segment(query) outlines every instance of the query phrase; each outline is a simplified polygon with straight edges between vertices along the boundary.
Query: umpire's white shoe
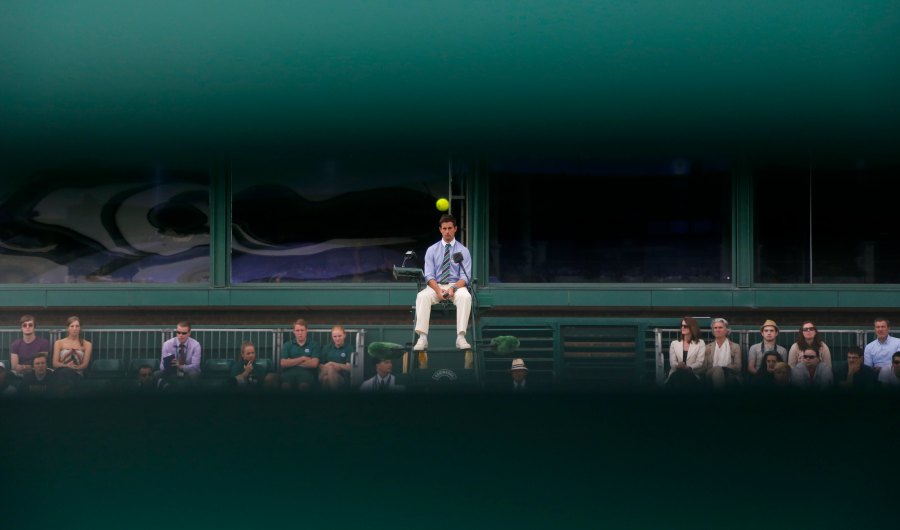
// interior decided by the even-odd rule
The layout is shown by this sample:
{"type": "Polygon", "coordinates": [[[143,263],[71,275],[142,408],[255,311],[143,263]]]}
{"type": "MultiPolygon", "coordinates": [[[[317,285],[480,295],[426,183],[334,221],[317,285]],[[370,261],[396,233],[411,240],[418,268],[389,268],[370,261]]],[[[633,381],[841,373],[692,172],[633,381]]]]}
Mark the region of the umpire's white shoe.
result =
{"type": "Polygon", "coordinates": [[[456,341],[456,345],[457,349],[464,350],[471,349],[471,345],[466,341],[465,335],[458,335],[456,341]]]}
{"type": "Polygon", "coordinates": [[[413,349],[415,351],[425,351],[428,347],[428,341],[425,335],[420,336],[413,349]]]}

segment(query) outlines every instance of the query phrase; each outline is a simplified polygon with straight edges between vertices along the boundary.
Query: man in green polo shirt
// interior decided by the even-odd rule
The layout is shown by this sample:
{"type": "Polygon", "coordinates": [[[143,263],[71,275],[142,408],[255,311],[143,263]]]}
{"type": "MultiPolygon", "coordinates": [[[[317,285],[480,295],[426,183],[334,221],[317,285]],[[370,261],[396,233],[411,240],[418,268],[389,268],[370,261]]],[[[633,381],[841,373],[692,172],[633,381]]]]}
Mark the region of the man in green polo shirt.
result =
{"type": "Polygon", "coordinates": [[[283,346],[280,364],[281,370],[281,385],[283,390],[297,390],[304,391],[312,389],[317,380],[318,368],[322,357],[320,345],[308,340],[308,329],[305,320],[299,319],[293,324],[293,340],[283,346]]]}

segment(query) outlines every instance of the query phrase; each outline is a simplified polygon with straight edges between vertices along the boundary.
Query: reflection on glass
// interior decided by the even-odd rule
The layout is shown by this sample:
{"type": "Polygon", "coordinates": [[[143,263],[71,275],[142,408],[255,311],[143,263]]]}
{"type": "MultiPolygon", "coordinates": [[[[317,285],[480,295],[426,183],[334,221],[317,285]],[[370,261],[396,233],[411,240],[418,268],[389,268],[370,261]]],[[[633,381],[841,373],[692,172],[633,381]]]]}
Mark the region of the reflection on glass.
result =
{"type": "Polygon", "coordinates": [[[401,263],[405,251],[414,250],[422,257],[426,247],[438,238],[438,221],[440,214],[435,207],[436,198],[445,196],[448,185],[446,171],[441,161],[422,167],[404,167],[392,162],[331,160],[317,163],[294,163],[274,169],[264,164],[235,165],[234,174],[232,229],[232,282],[392,282],[392,267],[401,263]]]}
{"type": "Polygon", "coordinates": [[[515,161],[494,164],[491,171],[490,220],[490,282],[562,283],[573,282],[615,283],[620,282],[729,282],[731,278],[731,211],[730,172],[725,164],[683,160],[624,162],[581,160],[557,161],[515,161]]]}
{"type": "Polygon", "coordinates": [[[0,283],[47,284],[103,282],[176,283],[209,281],[209,177],[207,172],[159,170],[116,170],[91,168],[32,172],[13,175],[0,186],[0,283]]]}

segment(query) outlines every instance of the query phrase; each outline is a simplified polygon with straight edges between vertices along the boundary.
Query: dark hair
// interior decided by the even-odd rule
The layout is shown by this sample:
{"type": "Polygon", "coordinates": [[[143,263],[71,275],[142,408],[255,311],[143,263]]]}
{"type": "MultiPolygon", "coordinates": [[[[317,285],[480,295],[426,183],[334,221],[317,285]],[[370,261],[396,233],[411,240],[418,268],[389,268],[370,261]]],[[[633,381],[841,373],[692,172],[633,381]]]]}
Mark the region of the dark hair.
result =
{"type": "Polygon", "coordinates": [[[443,214],[440,218],[439,222],[439,226],[447,222],[452,222],[455,228],[457,224],[456,218],[453,215],[449,214],[443,214]]]}
{"type": "Polygon", "coordinates": [[[762,364],[765,365],[766,359],[767,357],[772,356],[776,357],[776,362],[783,362],[784,360],[779,352],[775,350],[769,350],[765,352],[764,351],[762,359],[762,364]]]}
{"type": "Polygon", "coordinates": [[[152,366],[149,364],[143,363],[145,364],[141,364],[138,368],[138,373],[142,370],[146,369],[150,369],[151,371],[151,375],[154,370],[153,366],[152,366]]]}
{"type": "Polygon", "coordinates": [[[813,321],[803,321],[801,324],[796,337],[796,345],[801,352],[806,349],[813,349],[818,353],[824,343],[819,336],[817,329],[816,328],[816,333],[811,343],[807,343],[802,333],[802,329],[807,323],[815,327],[816,327],[813,321]]]}
{"type": "Polygon", "coordinates": [[[181,321],[176,324],[176,327],[185,327],[189,329],[187,330],[191,330],[192,328],[190,322],[186,321],[181,321]]]}
{"type": "Polygon", "coordinates": [[[849,356],[851,354],[855,354],[859,356],[863,356],[862,351],[858,346],[850,346],[847,350],[846,354],[849,356]]]}
{"type": "Polygon", "coordinates": [[[900,351],[896,351],[892,356],[892,362],[894,358],[900,357],[900,351]]]}
{"type": "Polygon", "coordinates": [[[699,324],[695,318],[686,316],[682,319],[688,327],[691,334],[691,338],[690,342],[697,343],[700,339],[700,328],[699,324]]]}
{"type": "Polygon", "coordinates": [[[21,317],[19,321],[20,325],[25,323],[28,322],[36,322],[35,318],[31,315],[30,314],[26,314],[21,317]]]}
{"type": "Polygon", "coordinates": [[[885,322],[888,328],[892,327],[889,319],[881,317],[876,317],[873,323],[874,324],[876,324],[881,321],[885,322]]]}

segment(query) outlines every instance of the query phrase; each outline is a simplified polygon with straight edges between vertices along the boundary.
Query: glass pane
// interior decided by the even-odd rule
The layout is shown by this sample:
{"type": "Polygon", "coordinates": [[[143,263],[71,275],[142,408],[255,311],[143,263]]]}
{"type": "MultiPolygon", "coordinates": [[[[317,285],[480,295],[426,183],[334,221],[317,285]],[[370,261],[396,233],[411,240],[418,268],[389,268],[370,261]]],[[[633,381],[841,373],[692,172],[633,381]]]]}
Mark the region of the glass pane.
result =
{"type": "Polygon", "coordinates": [[[548,162],[519,161],[496,163],[491,167],[490,224],[490,282],[729,282],[731,278],[731,170],[722,162],[678,160],[628,162],[564,160],[548,162]]]}
{"type": "Polygon", "coordinates": [[[393,282],[392,266],[401,264],[405,251],[413,250],[422,258],[427,247],[439,239],[437,199],[446,196],[448,188],[447,163],[439,159],[420,162],[357,158],[350,159],[244,161],[235,163],[233,172],[232,261],[232,282],[393,282]]]}
{"type": "Polygon", "coordinates": [[[809,167],[790,166],[761,168],[755,171],[754,180],[755,281],[763,283],[809,283],[809,167]]]}
{"type": "Polygon", "coordinates": [[[813,182],[813,277],[815,283],[900,283],[900,245],[897,244],[895,198],[900,196],[900,170],[893,168],[872,169],[861,167],[852,169],[814,169],[813,182]]]}
{"type": "Polygon", "coordinates": [[[207,282],[209,277],[209,175],[208,171],[178,170],[158,168],[131,169],[88,167],[61,169],[15,169],[5,166],[0,190],[0,283],[47,284],[113,282],[160,283],[207,282]]]}

